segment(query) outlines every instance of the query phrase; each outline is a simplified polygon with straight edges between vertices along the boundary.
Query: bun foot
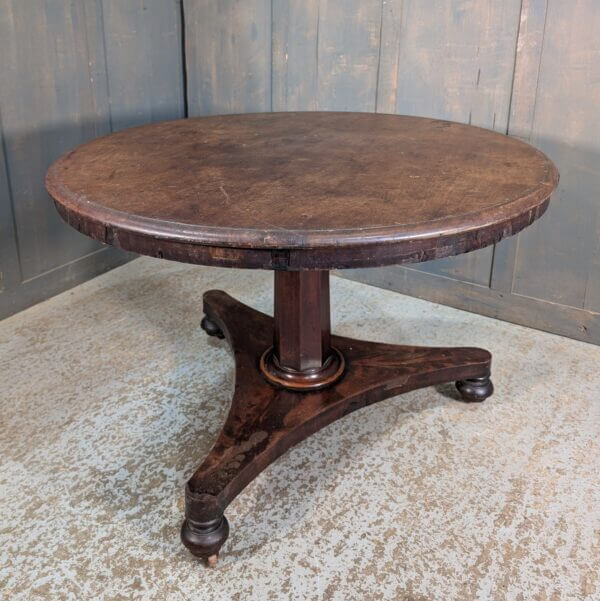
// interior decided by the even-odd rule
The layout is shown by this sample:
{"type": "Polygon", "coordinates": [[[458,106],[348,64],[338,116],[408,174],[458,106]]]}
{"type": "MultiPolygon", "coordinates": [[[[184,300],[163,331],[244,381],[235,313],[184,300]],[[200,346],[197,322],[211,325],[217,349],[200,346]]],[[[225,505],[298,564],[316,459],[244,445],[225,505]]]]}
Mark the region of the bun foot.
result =
{"type": "Polygon", "coordinates": [[[224,335],[221,329],[211,320],[206,316],[204,316],[200,324],[202,329],[210,336],[214,336],[218,338],[223,339],[224,335]]]}
{"type": "Polygon", "coordinates": [[[229,535],[229,524],[217,499],[213,495],[195,492],[187,485],[186,490],[186,499],[185,518],[181,531],[181,539],[183,543],[193,555],[206,559],[208,565],[216,564],[219,551],[229,535]]]}
{"type": "Polygon", "coordinates": [[[208,566],[213,567],[217,562],[219,550],[229,536],[229,524],[224,515],[220,520],[216,520],[211,522],[199,523],[193,521],[188,518],[183,522],[181,533],[181,539],[183,543],[193,555],[206,559],[208,566]]]}
{"type": "Polygon", "coordinates": [[[482,402],[493,394],[494,390],[492,383],[488,375],[488,377],[466,379],[457,381],[456,383],[456,387],[464,401],[469,402],[482,402]]]}

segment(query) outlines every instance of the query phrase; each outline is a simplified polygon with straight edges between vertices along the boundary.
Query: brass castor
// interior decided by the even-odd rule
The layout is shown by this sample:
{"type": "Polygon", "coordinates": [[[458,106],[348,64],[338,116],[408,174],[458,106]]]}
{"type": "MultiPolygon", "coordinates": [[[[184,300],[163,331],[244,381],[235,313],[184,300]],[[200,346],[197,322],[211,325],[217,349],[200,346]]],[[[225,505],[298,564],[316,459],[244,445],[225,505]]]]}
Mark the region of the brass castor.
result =
{"type": "Polygon", "coordinates": [[[215,554],[208,557],[207,556],[206,562],[208,567],[213,568],[215,567],[218,561],[218,554],[215,554]]]}
{"type": "Polygon", "coordinates": [[[201,322],[201,327],[209,336],[213,336],[223,340],[224,335],[220,328],[211,320],[206,316],[204,316],[201,322]]]}
{"type": "Polygon", "coordinates": [[[469,402],[482,402],[493,394],[494,390],[493,385],[488,375],[487,377],[475,378],[461,380],[456,382],[456,387],[464,401],[469,402]]]}

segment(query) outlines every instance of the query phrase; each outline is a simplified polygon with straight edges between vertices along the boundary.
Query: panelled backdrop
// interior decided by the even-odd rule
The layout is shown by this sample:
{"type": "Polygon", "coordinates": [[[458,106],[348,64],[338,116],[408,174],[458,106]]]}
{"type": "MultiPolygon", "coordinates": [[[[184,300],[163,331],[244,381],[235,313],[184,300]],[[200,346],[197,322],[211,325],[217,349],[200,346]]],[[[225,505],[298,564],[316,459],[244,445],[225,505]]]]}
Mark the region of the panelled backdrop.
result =
{"type": "Polygon", "coordinates": [[[0,0],[0,318],[41,300],[127,260],[127,254],[99,244],[73,230],[62,222],[44,189],[44,173],[53,160],[79,143],[121,128],[150,121],[182,117],[185,111],[181,18],[180,3],[170,0],[141,1],[137,0],[0,0]]]}
{"type": "Polygon", "coordinates": [[[600,1],[587,0],[243,0],[0,0],[0,317],[31,304],[127,259],[126,254],[102,247],[62,225],[43,189],[43,173],[53,158],[83,140],[138,123],[175,117],[252,111],[323,110],[375,111],[430,116],[470,123],[523,138],[546,152],[558,165],[562,180],[547,215],[519,236],[474,253],[415,266],[349,271],[343,275],[425,298],[600,344],[600,69],[600,1]]]}

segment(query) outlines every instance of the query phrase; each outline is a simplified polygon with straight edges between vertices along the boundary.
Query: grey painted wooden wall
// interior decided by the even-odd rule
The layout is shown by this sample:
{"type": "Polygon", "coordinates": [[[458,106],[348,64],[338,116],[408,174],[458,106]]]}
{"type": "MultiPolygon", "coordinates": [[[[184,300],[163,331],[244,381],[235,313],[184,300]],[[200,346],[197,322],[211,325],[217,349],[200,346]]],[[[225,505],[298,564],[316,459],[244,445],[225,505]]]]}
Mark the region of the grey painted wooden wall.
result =
{"type": "Polygon", "coordinates": [[[128,255],[109,247],[103,247],[62,223],[43,187],[44,174],[50,163],[61,154],[81,142],[127,126],[184,115],[184,72],[182,58],[182,27],[180,2],[171,0],[0,0],[0,318],[46,298],[127,260],[128,255]]]}
{"type": "Polygon", "coordinates": [[[600,3],[595,0],[211,0],[80,0],[0,0],[0,109],[2,140],[0,151],[0,270],[3,274],[0,311],[61,287],[124,259],[113,250],[100,247],[61,225],[42,189],[42,172],[55,156],[84,139],[134,123],[184,115],[280,110],[360,110],[423,115],[471,123],[526,139],[553,157],[561,172],[561,185],[545,218],[517,237],[474,253],[415,266],[344,272],[347,276],[417,296],[600,344],[600,119],[597,115],[600,98],[600,3]]]}
{"type": "Polygon", "coordinates": [[[343,274],[363,281],[443,303],[600,344],[600,40],[600,2],[592,0],[315,0],[184,0],[189,110],[191,115],[268,110],[355,110],[423,115],[470,123],[525,139],[548,153],[561,171],[560,187],[545,218],[518,236],[477,252],[415,266],[356,270],[343,274]]]}

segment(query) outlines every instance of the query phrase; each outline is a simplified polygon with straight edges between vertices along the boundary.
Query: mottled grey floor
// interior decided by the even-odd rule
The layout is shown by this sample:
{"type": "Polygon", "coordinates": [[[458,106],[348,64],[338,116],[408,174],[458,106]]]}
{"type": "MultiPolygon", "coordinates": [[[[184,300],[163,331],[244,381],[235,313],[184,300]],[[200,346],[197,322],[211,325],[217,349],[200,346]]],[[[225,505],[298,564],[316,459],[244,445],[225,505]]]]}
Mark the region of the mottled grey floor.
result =
{"type": "Polygon", "coordinates": [[[389,600],[565,600],[600,599],[600,348],[336,278],[332,279],[333,321],[337,333],[395,343],[481,345],[493,351],[496,394],[483,405],[457,403],[450,386],[416,391],[354,413],[295,447],[254,481],[227,510],[232,530],[216,569],[208,569],[188,555],[178,542],[184,482],[209,448],[226,413],[232,385],[232,362],[223,342],[208,338],[200,329],[202,291],[220,287],[261,310],[271,311],[271,273],[193,267],[150,259],[140,259],[0,323],[0,599],[12,601],[113,599],[192,600],[389,600]]]}

